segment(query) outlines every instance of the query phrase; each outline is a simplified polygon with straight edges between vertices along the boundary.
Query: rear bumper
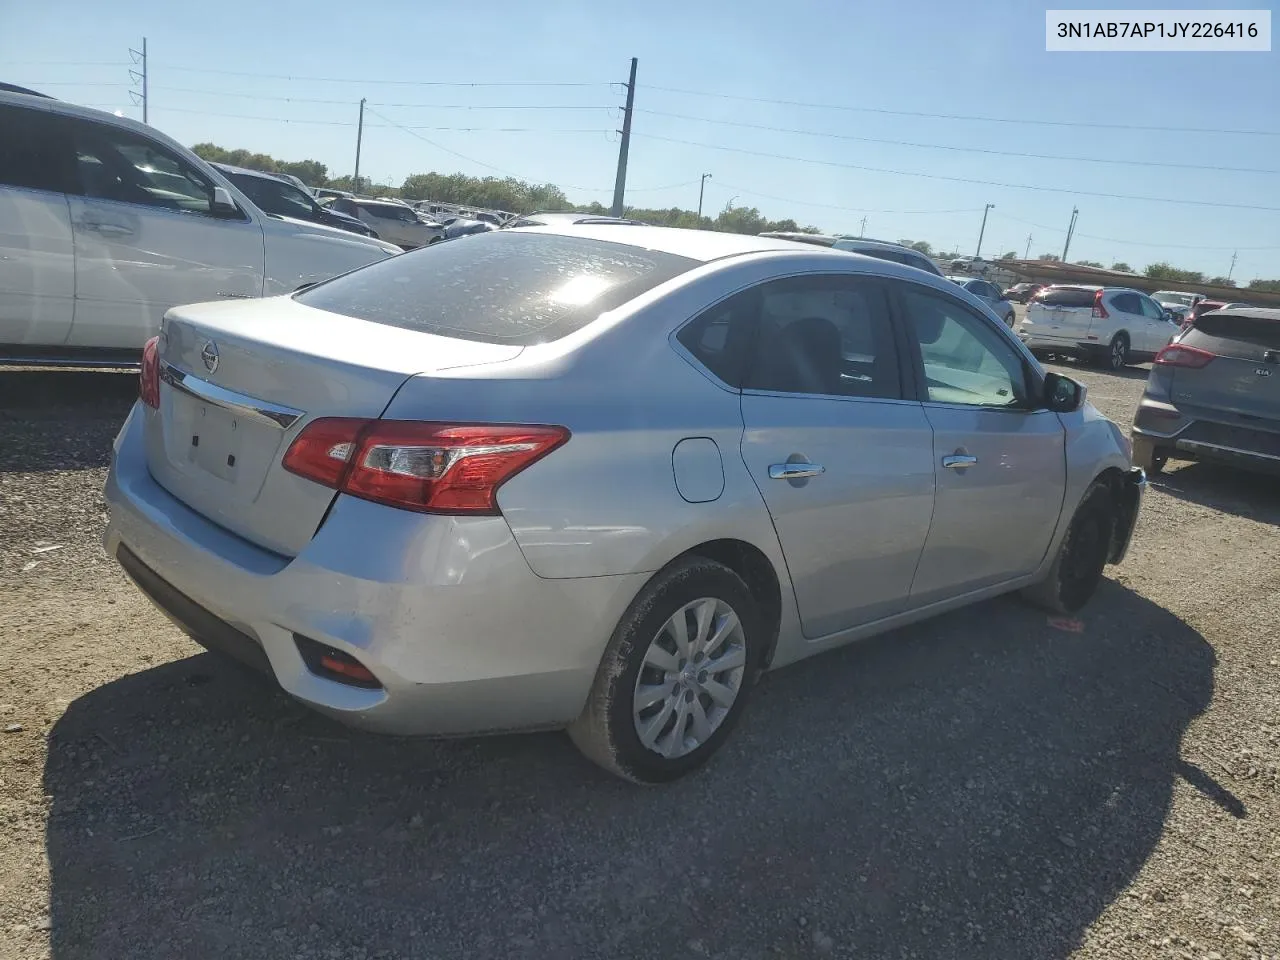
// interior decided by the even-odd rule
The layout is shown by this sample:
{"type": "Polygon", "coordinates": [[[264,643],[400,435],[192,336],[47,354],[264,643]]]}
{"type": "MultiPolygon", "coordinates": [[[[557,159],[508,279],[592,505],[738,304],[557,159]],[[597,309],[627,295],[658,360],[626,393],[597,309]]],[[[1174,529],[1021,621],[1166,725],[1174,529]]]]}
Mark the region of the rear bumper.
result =
{"type": "Polygon", "coordinates": [[[1031,331],[1027,333],[1019,329],[1018,337],[1029,350],[1039,350],[1077,357],[1092,357],[1105,351],[1107,345],[1092,341],[1082,341],[1077,338],[1064,338],[1048,336],[1031,331]]]}
{"type": "Polygon", "coordinates": [[[106,549],[160,608],[199,642],[267,670],[288,694],[353,726],[390,733],[450,735],[562,726],[580,713],[605,646],[619,618],[646,579],[644,574],[545,581],[532,573],[502,517],[457,518],[412,514],[340,496],[319,532],[297,557],[290,559],[259,548],[192,511],[157,484],[146,466],[140,414],[134,409],[117,438],[105,492],[111,515],[104,539],[106,549]],[[360,688],[312,673],[298,649],[295,633],[355,657],[379,679],[381,689],[360,688]]]}
{"type": "Polygon", "coordinates": [[[1263,430],[1234,424],[1184,417],[1173,405],[1144,398],[1140,403],[1132,433],[1135,445],[1140,445],[1155,453],[1175,458],[1218,462],[1269,473],[1280,473],[1280,431],[1263,430]]]}

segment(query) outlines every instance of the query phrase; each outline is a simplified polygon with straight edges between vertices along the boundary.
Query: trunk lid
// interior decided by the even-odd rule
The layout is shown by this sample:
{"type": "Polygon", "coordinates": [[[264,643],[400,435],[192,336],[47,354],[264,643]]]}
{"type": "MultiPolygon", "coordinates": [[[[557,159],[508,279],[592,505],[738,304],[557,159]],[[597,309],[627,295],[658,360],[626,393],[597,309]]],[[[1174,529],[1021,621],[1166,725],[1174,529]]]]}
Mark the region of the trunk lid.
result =
{"type": "Polygon", "coordinates": [[[1095,290],[1089,288],[1059,287],[1044,291],[1035,298],[1028,307],[1026,316],[1036,328],[1037,335],[1041,335],[1081,341],[1086,338],[1092,327],[1095,290]]]}
{"type": "Polygon", "coordinates": [[[1212,313],[1200,317],[1178,342],[1215,354],[1215,358],[1202,368],[1175,367],[1172,372],[1171,395],[1172,402],[1190,416],[1210,416],[1261,429],[1280,430],[1280,318],[1250,316],[1227,313],[1212,313]]]}
{"type": "Polygon", "coordinates": [[[253,543],[286,556],[296,555],[310,540],[335,496],[334,491],[285,471],[280,462],[290,442],[310,419],[327,416],[377,418],[410,375],[510,360],[522,351],[516,346],[461,340],[370,322],[309,307],[287,297],[250,301],[199,304],[175,308],[166,317],[160,350],[161,378],[159,411],[147,417],[147,456],[151,473],[165,489],[194,510],[253,543]]]}

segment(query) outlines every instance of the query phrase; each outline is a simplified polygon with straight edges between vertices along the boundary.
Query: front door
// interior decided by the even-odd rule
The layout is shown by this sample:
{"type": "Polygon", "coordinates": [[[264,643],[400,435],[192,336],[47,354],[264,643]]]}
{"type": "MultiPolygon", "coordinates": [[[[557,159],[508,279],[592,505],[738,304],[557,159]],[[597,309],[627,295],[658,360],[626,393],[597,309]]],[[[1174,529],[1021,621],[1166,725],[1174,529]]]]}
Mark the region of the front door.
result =
{"type": "Polygon", "coordinates": [[[1034,380],[1021,354],[991,322],[950,296],[913,284],[901,283],[901,301],[907,328],[919,350],[916,360],[923,410],[933,430],[933,468],[937,481],[932,523],[911,591],[911,606],[920,606],[1010,580],[1034,571],[1045,555],[1057,523],[1065,492],[1065,433],[1058,416],[1033,402],[1034,380]]]}
{"type": "Polygon", "coordinates": [[[246,215],[241,219],[224,219],[211,214],[213,182],[167,147],[133,131],[93,121],[73,120],[80,194],[70,197],[70,213],[75,242],[76,298],[74,319],[68,344],[93,347],[137,348],[158,331],[164,312],[175,305],[220,299],[259,297],[263,292],[264,244],[261,227],[246,215]]]}
{"type": "Polygon", "coordinates": [[[1138,295],[1137,298],[1144,317],[1143,346],[1139,349],[1143,352],[1154,355],[1166,346],[1178,331],[1178,325],[1165,318],[1163,308],[1149,297],[1138,295]]]}
{"type": "Polygon", "coordinates": [[[880,281],[856,277],[806,276],[773,281],[757,288],[755,346],[742,391],[743,458],[769,510],[786,560],[805,635],[814,639],[903,610],[929,525],[934,486],[931,429],[919,403],[902,399],[901,376],[885,291],[880,281]]]}

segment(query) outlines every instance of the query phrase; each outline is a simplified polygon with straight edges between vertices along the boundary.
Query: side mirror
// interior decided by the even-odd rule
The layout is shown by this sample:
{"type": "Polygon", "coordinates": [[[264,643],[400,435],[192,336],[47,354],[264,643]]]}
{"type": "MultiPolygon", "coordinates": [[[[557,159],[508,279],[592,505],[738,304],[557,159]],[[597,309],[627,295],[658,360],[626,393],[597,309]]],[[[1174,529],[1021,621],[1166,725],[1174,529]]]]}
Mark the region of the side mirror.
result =
{"type": "Polygon", "coordinates": [[[1060,374],[1049,372],[1045,374],[1043,401],[1046,408],[1056,413],[1068,413],[1077,411],[1083,407],[1086,397],[1086,386],[1060,374]]]}
{"type": "Polygon", "coordinates": [[[210,208],[213,215],[218,217],[239,219],[244,217],[242,212],[233,199],[230,193],[224,186],[214,186],[210,208]]]}
{"type": "Polygon", "coordinates": [[[1170,310],[1166,309],[1164,312],[1164,317],[1167,322],[1174,323],[1178,322],[1177,316],[1170,310]]]}

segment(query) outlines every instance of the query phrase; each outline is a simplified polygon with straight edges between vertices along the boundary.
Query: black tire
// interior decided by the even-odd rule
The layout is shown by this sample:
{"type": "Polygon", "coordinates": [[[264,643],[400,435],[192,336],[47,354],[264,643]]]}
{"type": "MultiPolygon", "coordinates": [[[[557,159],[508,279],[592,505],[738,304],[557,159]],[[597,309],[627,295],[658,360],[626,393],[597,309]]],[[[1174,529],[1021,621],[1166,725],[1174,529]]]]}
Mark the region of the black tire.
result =
{"type": "Polygon", "coordinates": [[[1110,490],[1104,482],[1095,482],[1086,493],[1077,509],[1052,565],[1045,579],[1022,592],[1027,599],[1053,613],[1065,614],[1074,613],[1084,606],[1092,596],[1101,580],[1110,549],[1116,518],[1114,503],[1110,490]]]}
{"type": "Polygon", "coordinates": [[[617,626],[603,656],[584,709],[567,731],[580,752],[603,768],[623,778],[642,784],[669,782],[687,774],[706,762],[724,742],[741,713],[758,673],[767,633],[757,604],[744,581],[727,566],[695,555],[678,561],[654,576],[630,605],[617,626]],[[733,703],[707,740],[683,756],[668,758],[642,745],[633,712],[635,690],[650,644],[679,609],[701,598],[713,598],[728,604],[741,622],[747,662],[733,703]]]}
{"type": "Polygon", "coordinates": [[[1103,359],[1103,364],[1108,370],[1119,371],[1129,364],[1130,341],[1126,333],[1121,332],[1116,334],[1108,346],[1106,354],[1103,359]]]}

